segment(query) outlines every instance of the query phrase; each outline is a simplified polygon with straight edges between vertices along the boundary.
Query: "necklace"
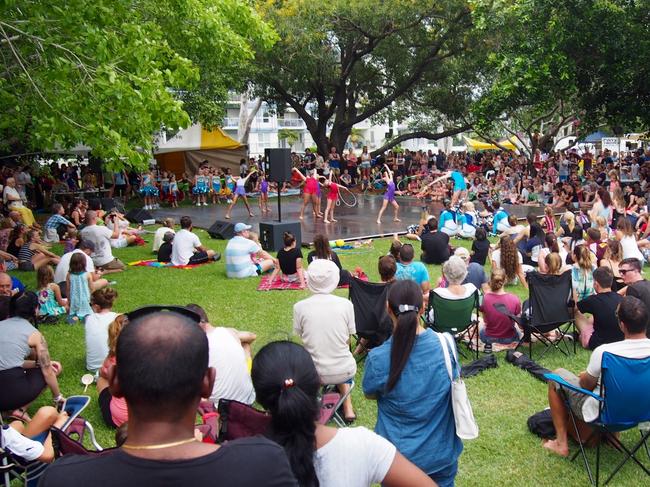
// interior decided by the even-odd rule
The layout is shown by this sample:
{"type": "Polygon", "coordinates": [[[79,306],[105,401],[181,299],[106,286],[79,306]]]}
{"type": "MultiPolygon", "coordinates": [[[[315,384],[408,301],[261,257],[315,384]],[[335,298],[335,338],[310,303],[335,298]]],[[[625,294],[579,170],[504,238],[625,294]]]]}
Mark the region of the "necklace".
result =
{"type": "Polygon", "coordinates": [[[197,441],[195,437],[191,438],[174,442],[157,444],[149,445],[130,445],[126,444],[122,445],[122,448],[134,450],[154,450],[168,448],[177,446],[191,443],[197,441]]]}

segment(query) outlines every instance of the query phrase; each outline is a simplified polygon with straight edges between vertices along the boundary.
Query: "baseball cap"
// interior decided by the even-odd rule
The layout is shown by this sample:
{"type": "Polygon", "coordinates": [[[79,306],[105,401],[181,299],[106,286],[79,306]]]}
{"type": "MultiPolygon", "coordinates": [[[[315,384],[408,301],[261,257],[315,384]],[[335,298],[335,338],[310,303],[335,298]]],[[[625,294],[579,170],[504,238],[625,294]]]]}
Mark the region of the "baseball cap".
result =
{"type": "Polygon", "coordinates": [[[235,233],[239,233],[246,230],[249,230],[253,227],[249,225],[247,225],[244,223],[240,222],[235,225],[234,230],[235,233]]]}

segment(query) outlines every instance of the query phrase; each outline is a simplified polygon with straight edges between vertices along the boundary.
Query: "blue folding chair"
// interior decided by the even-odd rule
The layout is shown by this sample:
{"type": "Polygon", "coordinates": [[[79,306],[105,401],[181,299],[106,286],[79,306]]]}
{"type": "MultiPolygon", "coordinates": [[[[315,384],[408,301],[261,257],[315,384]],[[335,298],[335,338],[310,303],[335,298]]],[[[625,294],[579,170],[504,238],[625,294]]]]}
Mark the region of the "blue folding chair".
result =
{"type": "MultiPolygon", "coordinates": [[[[591,396],[599,402],[599,415],[595,421],[588,423],[594,430],[586,441],[582,440],[571,408],[567,407],[579,444],[579,450],[572,456],[571,461],[575,460],[578,454],[582,454],[583,461],[592,485],[599,486],[600,454],[600,440],[597,444],[595,481],[588,461],[584,447],[596,435],[606,434],[613,446],[624,453],[624,457],[605,481],[605,485],[614,477],[627,461],[631,459],[650,477],[650,470],[635,456],[643,445],[649,458],[648,440],[650,436],[650,357],[635,359],[620,356],[604,351],[601,366],[601,380],[599,394],[570,384],[556,374],[544,374],[545,378],[559,384],[561,389],[567,389],[591,396]],[[634,428],[639,426],[640,440],[629,449],[613,434],[634,428]]],[[[563,394],[566,401],[567,396],[563,394]]]]}

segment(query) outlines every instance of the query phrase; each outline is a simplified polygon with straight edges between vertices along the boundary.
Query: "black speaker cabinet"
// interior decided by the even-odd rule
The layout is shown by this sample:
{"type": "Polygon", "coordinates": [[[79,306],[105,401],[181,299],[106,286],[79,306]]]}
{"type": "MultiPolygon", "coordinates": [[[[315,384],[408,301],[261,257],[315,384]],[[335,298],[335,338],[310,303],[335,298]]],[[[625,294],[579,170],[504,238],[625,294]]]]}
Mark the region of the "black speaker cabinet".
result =
{"type": "Polygon", "coordinates": [[[126,219],[130,221],[130,222],[134,222],[141,223],[146,220],[151,220],[155,218],[146,210],[136,208],[129,211],[126,215],[126,219]]]}
{"type": "Polygon", "coordinates": [[[301,247],[301,226],[300,222],[277,222],[260,222],[259,227],[259,238],[263,249],[267,251],[274,252],[279,250],[284,247],[284,243],[283,238],[284,232],[290,232],[296,237],[296,246],[301,247]]]}
{"type": "Polygon", "coordinates": [[[102,198],[101,203],[102,209],[108,212],[114,208],[121,213],[124,213],[124,206],[120,200],[113,198],[102,198]]]}
{"type": "Polygon", "coordinates": [[[265,149],[265,157],[266,161],[265,170],[268,180],[275,182],[288,182],[291,178],[291,153],[290,149],[272,148],[274,149],[265,149]]]}
{"type": "Polygon", "coordinates": [[[217,220],[208,230],[210,237],[216,239],[231,239],[234,235],[234,224],[228,221],[223,221],[217,220]]]}

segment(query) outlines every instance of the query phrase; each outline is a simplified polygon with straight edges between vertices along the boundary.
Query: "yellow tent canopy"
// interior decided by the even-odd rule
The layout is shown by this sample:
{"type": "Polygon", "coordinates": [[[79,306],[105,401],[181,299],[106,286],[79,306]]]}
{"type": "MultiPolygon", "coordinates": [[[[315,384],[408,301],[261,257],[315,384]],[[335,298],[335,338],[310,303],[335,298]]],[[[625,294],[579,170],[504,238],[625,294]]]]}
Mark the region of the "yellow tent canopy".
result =
{"type": "MultiPolygon", "coordinates": [[[[468,137],[464,137],[467,146],[476,151],[479,150],[501,150],[497,145],[473,139],[468,137]]],[[[499,142],[499,145],[509,150],[518,150],[517,146],[514,143],[515,138],[514,136],[509,139],[504,140],[499,142]]]]}

